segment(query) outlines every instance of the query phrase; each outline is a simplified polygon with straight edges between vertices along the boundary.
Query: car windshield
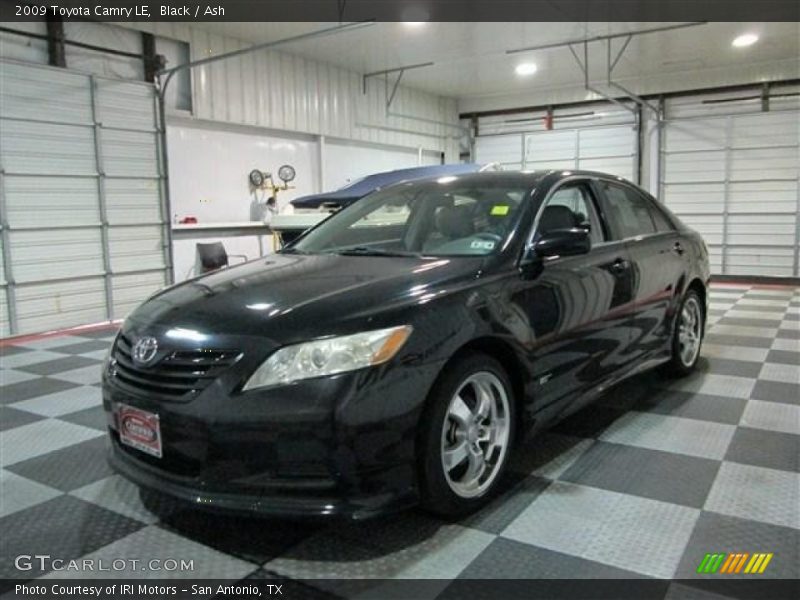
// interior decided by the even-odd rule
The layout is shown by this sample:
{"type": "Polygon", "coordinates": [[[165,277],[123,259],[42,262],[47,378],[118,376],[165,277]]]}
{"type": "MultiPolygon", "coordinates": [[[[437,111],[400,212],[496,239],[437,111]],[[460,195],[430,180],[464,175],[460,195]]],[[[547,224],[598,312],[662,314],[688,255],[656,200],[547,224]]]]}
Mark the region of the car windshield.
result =
{"type": "Polygon", "coordinates": [[[334,215],[283,251],[312,254],[329,253],[352,255],[373,255],[396,256],[418,255],[433,256],[464,256],[487,255],[497,252],[515,227],[527,189],[498,182],[462,183],[456,178],[445,177],[432,182],[410,182],[372,193],[334,215]]]}

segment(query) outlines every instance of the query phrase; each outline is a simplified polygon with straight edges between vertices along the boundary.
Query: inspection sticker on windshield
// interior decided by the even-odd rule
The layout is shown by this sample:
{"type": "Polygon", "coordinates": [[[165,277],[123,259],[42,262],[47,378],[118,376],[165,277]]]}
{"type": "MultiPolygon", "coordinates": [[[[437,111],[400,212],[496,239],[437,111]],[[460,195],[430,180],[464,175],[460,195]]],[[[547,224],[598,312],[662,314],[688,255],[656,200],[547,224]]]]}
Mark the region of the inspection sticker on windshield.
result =
{"type": "Polygon", "coordinates": [[[470,245],[471,249],[492,250],[495,246],[495,242],[489,241],[475,240],[477,241],[472,241],[470,245]]]}
{"type": "Polygon", "coordinates": [[[509,211],[509,205],[494,205],[491,210],[491,216],[504,216],[508,215],[509,211]]]}
{"type": "Polygon", "coordinates": [[[118,404],[117,410],[120,441],[127,445],[158,458],[162,458],[162,448],[159,415],[122,404],[118,404]]]}

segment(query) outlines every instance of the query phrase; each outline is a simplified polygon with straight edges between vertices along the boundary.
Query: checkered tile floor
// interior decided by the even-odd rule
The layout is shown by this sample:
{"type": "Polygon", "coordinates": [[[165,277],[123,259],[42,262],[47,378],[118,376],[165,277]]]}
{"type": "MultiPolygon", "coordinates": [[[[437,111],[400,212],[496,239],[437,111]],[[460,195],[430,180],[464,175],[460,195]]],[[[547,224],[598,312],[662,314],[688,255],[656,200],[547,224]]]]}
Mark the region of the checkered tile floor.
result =
{"type": "Polygon", "coordinates": [[[415,510],[367,524],[286,523],[207,515],[175,508],[157,518],[143,508],[134,486],[112,473],[104,460],[105,419],[100,406],[99,366],[112,336],[109,331],[48,339],[2,348],[1,433],[0,577],[25,577],[12,566],[15,555],[40,553],[65,558],[193,558],[196,571],[184,576],[214,578],[465,578],[691,578],[706,552],[773,552],[775,557],[762,577],[795,578],[799,577],[800,479],[800,289],[717,286],[713,288],[708,332],[698,373],[677,382],[648,373],[613,390],[598,403],[568,419],[517,453],[503,495],[480,513],[457,523],[444,523],[415,510]]]}

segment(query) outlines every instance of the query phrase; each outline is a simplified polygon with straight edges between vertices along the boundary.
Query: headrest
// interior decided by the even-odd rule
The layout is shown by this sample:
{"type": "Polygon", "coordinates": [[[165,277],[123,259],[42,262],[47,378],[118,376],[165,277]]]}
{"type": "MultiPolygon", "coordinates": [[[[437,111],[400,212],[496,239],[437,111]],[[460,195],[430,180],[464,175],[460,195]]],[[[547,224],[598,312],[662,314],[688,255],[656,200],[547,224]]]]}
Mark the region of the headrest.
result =
{"type": "Polygon", "coordinates": [[[569,229],[576,226],[576,217],[572,210],[565,206],[559,205],[550,205],[545,208],[540,219],[539,226],[539,231],[543,233],[554,230],[561,229],[569,229]]]}
{"type": "Polygon", "coordinates": [[[472,207],[468,206],[454,206],[450,207],[443,207],[437,212],[435,217],[436,227],[446,238],[455,239],[471,236],[474,232],[474,226],[472,218],[472,207]]]}

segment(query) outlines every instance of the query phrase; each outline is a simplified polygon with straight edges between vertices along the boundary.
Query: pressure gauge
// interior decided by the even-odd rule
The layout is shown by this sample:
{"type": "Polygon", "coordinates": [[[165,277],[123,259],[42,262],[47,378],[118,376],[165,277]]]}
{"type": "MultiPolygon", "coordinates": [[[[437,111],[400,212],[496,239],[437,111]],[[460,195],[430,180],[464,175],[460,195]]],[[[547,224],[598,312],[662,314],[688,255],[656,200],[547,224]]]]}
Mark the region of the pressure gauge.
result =
{"type": "Polygon", "coordinates": [[[265,177],[264,173],[257,169],[255,169],[250,172],[249,177],[250,182],[255,188],[259,188],[263,185],[265,177]]]}
{"type": "Polygon", "coordinates": [[[280,167],[278,171],[278,176],[285,184],[291,181],[295,178],[296,174],[295,170],[292,166],[287,164],[280,167]]]}

